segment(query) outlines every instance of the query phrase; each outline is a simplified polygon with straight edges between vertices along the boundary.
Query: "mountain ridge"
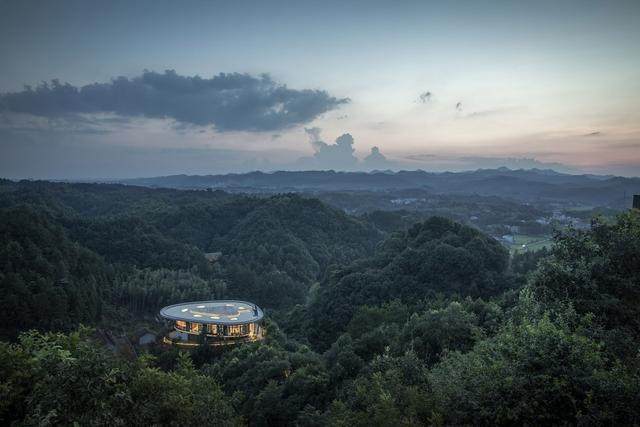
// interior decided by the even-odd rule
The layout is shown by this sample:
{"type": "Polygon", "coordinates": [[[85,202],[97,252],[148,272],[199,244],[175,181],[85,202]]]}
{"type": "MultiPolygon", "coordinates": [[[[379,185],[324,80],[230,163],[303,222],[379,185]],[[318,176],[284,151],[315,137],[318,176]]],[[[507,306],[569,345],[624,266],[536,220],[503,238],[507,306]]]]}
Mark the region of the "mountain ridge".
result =
{"type": "Polygon", "coordinates": [[[543,200],[550,201],[572,200],[583,204],[625,207],[627,194],[640,193],[640,179],[606,175],[573,175],[546,169],[509,169],[504,167],[496,169],[480,169],[464,172],[430,172],[422,170],[389,172],[390,171],[366,172],[318,171],[284,171],[266,172],[256,171],[248,173],[216,175],[177,175],[119,180],[121,184],[151,187],[164,187],[178,189],[220,189],[236,192],[259,193],[335,191],[383,191],[419,189],[438,194],[473,194],[504,197],[526,202],[543,200]]]}

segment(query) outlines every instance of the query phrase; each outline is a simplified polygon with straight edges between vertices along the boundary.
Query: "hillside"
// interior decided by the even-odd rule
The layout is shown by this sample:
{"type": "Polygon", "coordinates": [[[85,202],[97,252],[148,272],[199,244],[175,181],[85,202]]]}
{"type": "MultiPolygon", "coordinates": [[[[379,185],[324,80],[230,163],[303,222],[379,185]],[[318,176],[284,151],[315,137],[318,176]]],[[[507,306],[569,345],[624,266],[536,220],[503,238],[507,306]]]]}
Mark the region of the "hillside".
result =
{"type": "MultiPolygon", "coordinates": [[[[313,198],[290,194],[256,197],[215,192],[156,189],[117,185],[3,181],[0,185],[0,272],[2,325],[0,347],[0,420],[3,424],[188,425],[392,425],[637,424],[640,375],[637,363],[640,217],[634,210],[606,223],[595,219],[591,229],[557,232],[552,250],[510,255],[497,241],[475,228],[441,217],[420,218],[408,212],[375,212],[356,219],[313,198]],[[218,349],[203,347],[185,353],[156,344],[136,345],[137,330],[163,330],[154,317],[160,307],[174,302],[237,297],[259,303],[265,310],[266,340],[218,349]],[[132,345],[120,349],[104,339],[112,335],[132,345]],[[213,264],[203,257],[209,250],[222,253],[213,264]]],[[[489,200],[472,198],[474,204],[489,200]]]]}
{"type": "MultiPolygon", "coordinates": [[[[304,300],[307,288],[322,277],[329,264],[348,262],[371,252],[382,235],[374,227],[312,199],[284,195],[265,198],[235,196],[220,192],[157,190],[121,185],[75,184],[3,181],[0,185],[0,213],[3,217],[4,249],[0,256],[3,276],[31,271],[34,259],[55,264],[44,269],[48,287],[61,278],[58,288],[68,293],[78,286],[72,269],[60,263],[60,259],[75,263],[76,252],[106,263],[112,272],[128,271],[135,276],[140,269],[151,271],[167,269],[193,272],[193,286],[199,286],[201,297],[247,298],[267,307],[284,307],[304,300]],[[26,240],[22,232],[38,225],[54,231],[47,232],[37,229],[31,233],[36,240],[26,240]],[[219,261],[212,265],[203,257],[206,252],[222,252],[219,261]],[[204,280],[210,290],[205,292],[197,282],[204,280]],[[56,237],[45,237],[54,232],[56,237]]],[[[107,296],[114,281],[112,277],[91,285],[92,304],[97,304],[96,290],[107,296]]],[[[17,288],[4,296],[6,310],[21,293],[17,288]]],[[[129,283],[130,291],[135,294],[136,283],[129,283]]],[[[148,313],[155,313],[156,305],[147,307],[148,313]]],[[[61,315],[61,326],[67,325],[66,317],[61,315]]],[[[95,313],[85,319],[96,320],[95,313]]],[[[26,286],[36,286],[31,279],[26,286]]],[[[17,286],[12,280],[11,290],[17,286]]]]}
{"type": "Polygon", "coordinates": [[[471,228],[440,217],[433,217],[421,223],[416,224],[407,231],[392,235],[381,244],[372,257],[359,260],[351,266],[335,271],[321,286],[309,309],[312,317],[312,325],[322,325],[321,329],[311,325],[310,337],[321,345],[329,345],[351,320],[353,313],[349,308],[362,305],[377,306],[396,300],[410,305],[427,298],[433,298],[436,294],[481,297],[495,296],[514,285],[505,275],[509,261],[507,251],[496,241],[471,228]]]}

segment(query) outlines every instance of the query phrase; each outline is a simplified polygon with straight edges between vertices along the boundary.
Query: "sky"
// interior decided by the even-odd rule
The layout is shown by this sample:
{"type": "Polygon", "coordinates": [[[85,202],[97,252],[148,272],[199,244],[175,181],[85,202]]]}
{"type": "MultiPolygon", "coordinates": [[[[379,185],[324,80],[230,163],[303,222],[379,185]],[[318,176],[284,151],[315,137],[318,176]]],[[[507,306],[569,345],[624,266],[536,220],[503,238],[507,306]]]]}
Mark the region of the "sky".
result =
{"type": "Polygon", "coordinates": [[[122,178],[176,174],[208,174],[265,170],[364,170],[385,169],[466,170],[504,166],[515,168],[551,168],[566,172],[640,176],[640,1],[383,1],[177,1],[0,1],[0,177],[65,179],[122,178]]]}

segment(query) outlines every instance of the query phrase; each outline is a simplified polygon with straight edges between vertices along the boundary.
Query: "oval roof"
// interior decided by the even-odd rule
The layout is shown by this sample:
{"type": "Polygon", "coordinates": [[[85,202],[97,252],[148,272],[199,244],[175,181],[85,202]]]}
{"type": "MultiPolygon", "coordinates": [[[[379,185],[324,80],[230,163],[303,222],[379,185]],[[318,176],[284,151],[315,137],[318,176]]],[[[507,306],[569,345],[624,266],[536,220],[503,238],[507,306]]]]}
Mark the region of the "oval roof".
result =
{"type": "Polygon", "coordinates": [[[160,315],[164,318],[174,320],[181,320],[198,323],[211,324],[244,324],[258,321],[263,318],[263,311],[255,304],[243,301],[233,300],[213,300],[211,301],[203,301],[189,302],[171,305],[165,307],[160,310],[160,315]]]}

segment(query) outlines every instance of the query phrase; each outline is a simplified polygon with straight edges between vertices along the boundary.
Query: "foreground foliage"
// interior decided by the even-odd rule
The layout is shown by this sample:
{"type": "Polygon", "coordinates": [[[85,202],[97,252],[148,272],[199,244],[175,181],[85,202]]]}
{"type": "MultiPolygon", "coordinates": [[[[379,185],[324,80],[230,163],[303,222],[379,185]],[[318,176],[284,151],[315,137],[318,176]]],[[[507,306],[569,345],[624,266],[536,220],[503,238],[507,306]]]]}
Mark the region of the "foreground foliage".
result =
{"type": "Polygon", "coordinates": [[[18,344],[0,343],[0,372],[3,382],[0,391],[0,420],[3,424],[20,420],[29,425],[70,425],[76,423],[83,425],[176,425],[235,425],[241,423],[231,406],[223,397],[223,392],[213,379],[196,371],[186,353],[179,358],[177,369],[171,372],[164,372],[150,365],[151,359],[143,358],[133,362],[127,362],[103,351],[89,338],[87,329],[67,335],[52,333],[43,334],[35,332],[22,334],[18,344]]]}

